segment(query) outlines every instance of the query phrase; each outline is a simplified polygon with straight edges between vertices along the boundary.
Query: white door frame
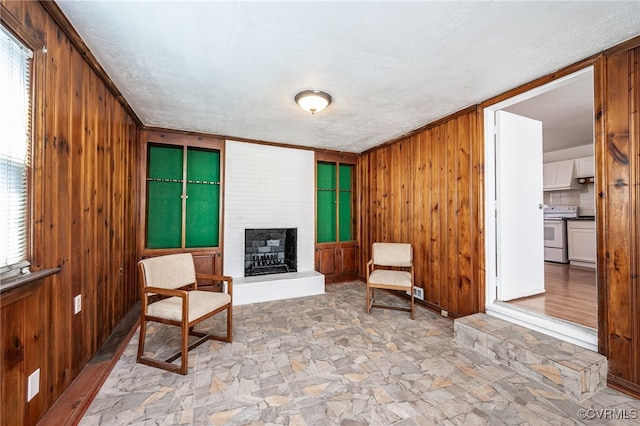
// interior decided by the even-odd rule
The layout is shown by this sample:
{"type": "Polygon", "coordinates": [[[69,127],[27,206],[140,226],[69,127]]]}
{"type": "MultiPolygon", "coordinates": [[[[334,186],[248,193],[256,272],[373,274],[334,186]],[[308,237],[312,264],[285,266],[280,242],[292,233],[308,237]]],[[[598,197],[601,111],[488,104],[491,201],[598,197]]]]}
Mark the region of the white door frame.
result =
{"type": "Polygon", "coordinates": [[[496,161],[495,138],[495,112],[514,104],[563,86],[568,83],[571,78],[593,70],[592,65],[579,71],[490,106],[484,109],[485,171],[485,228],[486,302],[485,309],[486,313],[558,338],[597,352],[597,331],[552,317],[527,311],[521,308],[496,300],[497,271],[496,236],[498,231],[496,221],[496,161]]]}

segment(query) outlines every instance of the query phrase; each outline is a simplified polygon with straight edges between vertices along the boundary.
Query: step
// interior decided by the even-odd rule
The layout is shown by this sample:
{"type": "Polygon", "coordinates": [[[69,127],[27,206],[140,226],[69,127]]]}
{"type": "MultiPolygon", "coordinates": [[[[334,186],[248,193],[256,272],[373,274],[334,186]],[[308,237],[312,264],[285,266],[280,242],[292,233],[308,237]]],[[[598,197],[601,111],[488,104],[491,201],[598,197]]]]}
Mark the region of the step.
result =
{"type": "Polygon", "coordinates": [[[454,324],[454,338],[457,343],[470,347],[486,356],[512,368],[517,372],[537,380],[578,401],[588,398],[606,386],[608,366],[607,359],[602,355],[592,351],[510,322],[481,313],[455,319],[454,324]]]}

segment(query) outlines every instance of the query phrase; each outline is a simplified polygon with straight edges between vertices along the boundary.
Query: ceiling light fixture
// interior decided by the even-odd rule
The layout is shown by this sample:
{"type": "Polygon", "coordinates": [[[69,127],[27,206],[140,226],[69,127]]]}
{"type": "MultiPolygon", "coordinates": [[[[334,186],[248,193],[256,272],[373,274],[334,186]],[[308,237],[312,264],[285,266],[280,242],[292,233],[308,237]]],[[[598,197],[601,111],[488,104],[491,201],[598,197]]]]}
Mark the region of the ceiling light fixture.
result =
{"type": "Polygon", "coordinates": [[[305,90],[298,93],[294,98],[296,102],[302,109],[306,111],[311,112],[312,115],[323,110],[331,103],[332,99],[331,95],[323,91],[317,90],[305,90]]]}

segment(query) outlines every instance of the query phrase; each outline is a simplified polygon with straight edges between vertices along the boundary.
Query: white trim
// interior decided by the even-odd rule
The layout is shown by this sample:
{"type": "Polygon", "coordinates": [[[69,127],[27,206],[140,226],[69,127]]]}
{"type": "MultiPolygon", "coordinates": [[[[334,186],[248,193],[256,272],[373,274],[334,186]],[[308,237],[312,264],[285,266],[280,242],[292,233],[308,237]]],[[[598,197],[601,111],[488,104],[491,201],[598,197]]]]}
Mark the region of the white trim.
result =
{"type": "Polygon", "coordinates": [[[504,302],[495,301],[490,305],[486,305],[486,314],[500,318],[505,320],[560,339],[584,348],[597,352],[597,334],[596,330],[571,323],[552,317],[527,311],[504,302]]]}
{"type": "Polygon", "coordinates": [[[498,283],[496,263],[496,211],[495,160],[496,156],[494,139],[495,129],[494,117],[496,111],[539,95],[567,84],[572,78],[587,72],[592,72],[594,67],[590,66],[581,70],[526,92],[492,105],[484,109],[485,147],[485,254],[485,284],[486,302],[485,313],[526,327],[577,345],[597,352],[597,331],[586,327],[556,318],[531,312],[515,306],[496,300],[496,290],[498,283]]]}
{"type": "Polygon", "coordinates": [[[325,284],[324,275],[314,271],[266,275],[262,276],[234,278],[233,285],[233,305],[235,306],[301,297],[319,295],[325,293],[325,284]]]}

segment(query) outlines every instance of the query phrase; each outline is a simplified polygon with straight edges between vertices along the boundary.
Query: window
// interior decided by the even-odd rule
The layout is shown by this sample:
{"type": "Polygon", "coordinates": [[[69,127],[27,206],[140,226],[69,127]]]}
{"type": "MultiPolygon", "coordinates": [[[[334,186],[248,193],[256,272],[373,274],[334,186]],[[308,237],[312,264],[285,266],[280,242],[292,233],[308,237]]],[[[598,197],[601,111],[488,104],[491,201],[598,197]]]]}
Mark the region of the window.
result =
{"type": "Polygon", "coordinates": [[[146,247],[151,249],[170,248],[189,248],[216,247],[219,243],[220,188],[220,151],[180,146],[150,144],[148,150],[147,195],[147,218],[146,247]]]}
{"type": "Polygon", "coordinates": [[[0,198],[2,202],[0,209],[0,275],[4,278],[17,274],[24,268],[28,267],[28,233],[29,228],[28,207],[29,203],[28,190],[30,167],[31,125],[31,106],[30,75],[33,52],[28,49],[3,27],[0,27],[0,79],[2,100],[0,106],[0,198]]]}
{"type": "Polygon", "coordinates": [[[324,162],[317,162],[317,192],[316,237],[318,243],[352,241],[354,225],[354,204],[355,200],[353,189],[354,185],[353,172],[354,166],[352,165],[324,162]]]}

